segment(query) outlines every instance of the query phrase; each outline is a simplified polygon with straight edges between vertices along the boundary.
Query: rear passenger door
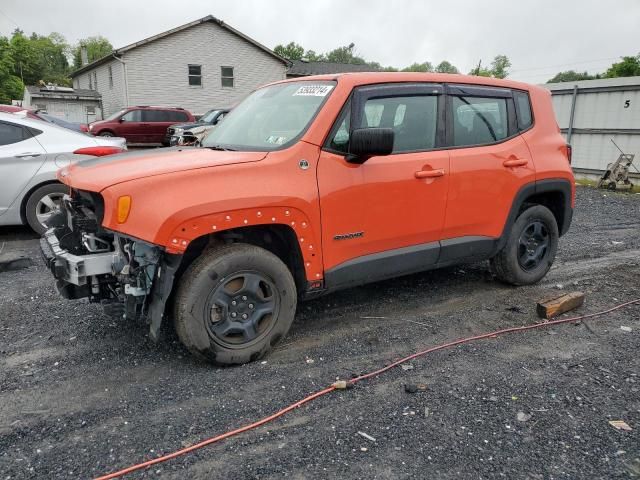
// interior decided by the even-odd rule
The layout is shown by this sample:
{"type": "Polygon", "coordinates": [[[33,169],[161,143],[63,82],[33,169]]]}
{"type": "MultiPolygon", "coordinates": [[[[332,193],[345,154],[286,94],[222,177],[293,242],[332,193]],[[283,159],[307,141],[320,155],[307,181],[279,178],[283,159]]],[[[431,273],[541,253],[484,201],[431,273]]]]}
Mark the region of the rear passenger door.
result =
{"type": "Polygon", "coordinates": [[[168,126],[175,122],[171,122],[171,114],[174,112],[162,110],[143,110],[142,113],[145,126],[145,143],[162,143],[168,126]]]}
{"type": "Polygon", "coordinates": [[[451,158],[448,202],[443,234],[441,261],[480,254],[472,248],[463,249],[457,248],[468,242],[471,246],[478,241],[487,248],[492,244],[485,239],[500,237],[516,193],[523,185],[535,181],[535,169],[529,150],[518,129],[512,89],[463,85],[447,85],[447,143],[450,147],[451,158]]]}

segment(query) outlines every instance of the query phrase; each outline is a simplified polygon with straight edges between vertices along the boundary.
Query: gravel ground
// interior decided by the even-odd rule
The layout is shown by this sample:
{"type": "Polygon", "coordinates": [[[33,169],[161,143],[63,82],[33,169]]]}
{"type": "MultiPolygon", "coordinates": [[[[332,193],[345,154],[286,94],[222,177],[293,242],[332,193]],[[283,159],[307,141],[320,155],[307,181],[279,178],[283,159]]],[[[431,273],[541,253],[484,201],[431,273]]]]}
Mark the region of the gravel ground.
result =
{"type": "MultiPolygon", "coordinates": [[[[573,227],[561,241],[558,260],[544,282],[532,287],[511,288],[493,281],[484,263],[410,276],[344,291],[301,305],[291,333],[265,361],[235,368],[217,369],[195,362],[171,334],[157,345],[148,340],[146,326],[105,319],[97,306],[59,298],[50,276],[40,261],[27,269],[0,275],[0,478],[89,478],[169,452],[260,418],[340,378],[372,370],[409,353],[459,337],[537,322],[534,303],[551,292],[582,290],[588,297],[577,313],[596,312],[640,296],[640,195],[620,195],[579,187],[573,227]]],[[[412,369],[397,368],[378,378],[359,383],[354,389],[331,393],[264,427],[126,477],[131,478],[393,478],[611,479],[640,477],[640,304],[595,319],[488,340],[435,353],[411,362],[412,369]],[[619,431],[607,423],[611,420],[624,420],[633,430],[619,431]],[[405,383],[426,384],[426,391],[405,393],[405,383]]],[[[0,246],[37,252],[37,242],[23,229],[1,229],[0,246]]]]}

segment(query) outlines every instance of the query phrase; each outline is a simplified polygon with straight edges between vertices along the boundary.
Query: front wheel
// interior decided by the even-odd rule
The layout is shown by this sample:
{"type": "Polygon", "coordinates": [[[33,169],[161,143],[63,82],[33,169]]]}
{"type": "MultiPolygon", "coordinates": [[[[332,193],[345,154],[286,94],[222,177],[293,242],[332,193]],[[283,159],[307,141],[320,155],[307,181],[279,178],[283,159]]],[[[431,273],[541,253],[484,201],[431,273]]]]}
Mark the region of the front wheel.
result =
{"type": "Polygon", "coordinates": [[[104,137],[114,137],[114,134],[112,132],[108,131],[104,131],[98,134],[100,135],[97,136],[104,137]]]}
{"type": "Polygon", "coordinates": [[[554,261],[558,244],[559,234],[556,220],[552,212],[547,208],[541,205],[535,205],[522,212],[513,225],[502,250],[490,261],[492,270],[500,280],[513,285],[527,285],[536,283],[546,275],[554,261]]]}
{"type": "Polygon", "coordinates": [[[223,365],[242,364],[262,358],[288,331],[294,319],[297,301],[296,287],[289,269],[279,258],[267,250],[252,245],[237,243],[207,250],[189,266],[182,277],[175,298],[175,324],[178,337],[192,354],[209,362],[223,365]]]}

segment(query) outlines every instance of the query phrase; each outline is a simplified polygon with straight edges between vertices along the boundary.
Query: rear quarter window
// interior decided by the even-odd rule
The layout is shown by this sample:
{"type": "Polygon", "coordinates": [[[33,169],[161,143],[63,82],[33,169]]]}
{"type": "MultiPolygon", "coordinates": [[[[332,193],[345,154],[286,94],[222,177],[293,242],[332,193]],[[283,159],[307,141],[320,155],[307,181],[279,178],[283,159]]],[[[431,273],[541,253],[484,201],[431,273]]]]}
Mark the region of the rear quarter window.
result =
{"type": "Polygon", "coordinates": [[[25,140],[42,133],[42,131],[36,129],[10,123],[0,122],[0,146],[8,145],[18,143],[25,140]]]}
{"type": "Polygon", "coordinates": [[[516,111],[518,130],[521,131],[528,129],[533,123],[533,118],[530,100],[528,93],[521,91],[513,91],[513,93],[516,111]]]}

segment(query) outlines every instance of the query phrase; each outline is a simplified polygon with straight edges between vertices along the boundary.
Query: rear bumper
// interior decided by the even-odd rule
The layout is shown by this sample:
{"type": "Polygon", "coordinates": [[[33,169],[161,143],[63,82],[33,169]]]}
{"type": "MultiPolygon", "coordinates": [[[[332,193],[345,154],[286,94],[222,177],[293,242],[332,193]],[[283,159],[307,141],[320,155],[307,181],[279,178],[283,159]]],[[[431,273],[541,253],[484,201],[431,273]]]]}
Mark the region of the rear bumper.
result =
{"type": "Polygon", "coordinates": [[[97,275],[114,274],[113,267],[118,263],[119,255],[115,252],[99,253],[79,256],[70,253],[62,248],[55,234],[54,229],[49,229],[40,240],[41,251],[46,264],[54,276],[58,281],[59,288],[67,284],[81,287],[87,285],[89,277],[97,275]]]}

